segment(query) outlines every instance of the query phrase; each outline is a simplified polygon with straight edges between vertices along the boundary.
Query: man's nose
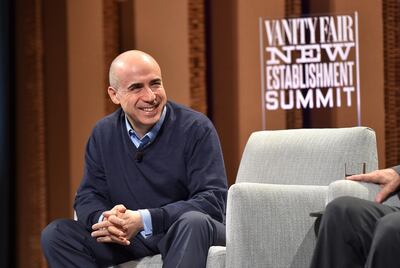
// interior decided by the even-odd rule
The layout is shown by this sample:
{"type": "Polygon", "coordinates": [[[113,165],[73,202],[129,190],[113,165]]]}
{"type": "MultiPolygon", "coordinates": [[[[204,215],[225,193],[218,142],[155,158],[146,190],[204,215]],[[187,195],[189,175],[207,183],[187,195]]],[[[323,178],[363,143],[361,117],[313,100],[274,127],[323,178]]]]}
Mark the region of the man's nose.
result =
{"type": "Polygon", "coordinates": [[[151,88],[151,87],[146,86],[144,89],[143,96],[142,96],[145,101],[151,102],[155,100],[156,99],[156,95],[155,94],[151,88]]]}

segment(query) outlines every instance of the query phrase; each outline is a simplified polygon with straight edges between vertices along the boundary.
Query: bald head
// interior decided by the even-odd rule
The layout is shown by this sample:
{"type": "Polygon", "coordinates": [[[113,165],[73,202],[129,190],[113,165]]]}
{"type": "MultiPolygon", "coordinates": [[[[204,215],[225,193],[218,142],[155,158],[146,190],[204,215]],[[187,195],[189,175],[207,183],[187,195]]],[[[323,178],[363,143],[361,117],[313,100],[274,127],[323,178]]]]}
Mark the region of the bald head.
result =
{"type": "Polygon", "coordinates": [[[154,58],[148,54],[142,51],[136,50],[131,50],[123,53],[119,55],[115,58],[111,64],[109,72],[109,80],[110,86],[114,88],[114,89],[118,89],[120,85],[120,81],[124,74],[126,72],[130,70],[139,71],[147,66],[151,66],[152,68],[156,68],[159,72],[161,77],[161,72],[160,68],[158,64],[154,58]]]}
{"type": "Polygon", "coordinates": [[[144,136],[160,119],[165,106],[167,102],[167,98],[165,90],[163,86],[160,67],[153,57],[141,51],[133,50],[121,54],[111,63],[109,76],[110,84],[107,91],[113,103],[120,105],[127,118],[138,135],[140,137],[144,136]]]}

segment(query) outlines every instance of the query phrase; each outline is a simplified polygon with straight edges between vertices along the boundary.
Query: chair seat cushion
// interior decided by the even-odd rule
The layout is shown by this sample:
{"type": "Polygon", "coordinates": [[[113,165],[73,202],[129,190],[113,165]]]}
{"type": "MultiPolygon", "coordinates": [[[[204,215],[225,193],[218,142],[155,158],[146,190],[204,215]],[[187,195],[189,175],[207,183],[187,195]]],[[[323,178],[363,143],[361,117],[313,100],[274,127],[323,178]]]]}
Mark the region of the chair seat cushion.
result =
{"type": "MultiPolygon", "coordinates": [[[[157,253],[157,255],[145,257],[139,260],[132,261],[121,264],[115,267],[118,268],[145,268],[143,267],[150,268],[162,268],[162,262],[161,255],[157,253]]],[[[225,267],[226,248],[221,246],[214,246],[209,249],[207,264],[207,268],[221,268],[225,267]]]]}

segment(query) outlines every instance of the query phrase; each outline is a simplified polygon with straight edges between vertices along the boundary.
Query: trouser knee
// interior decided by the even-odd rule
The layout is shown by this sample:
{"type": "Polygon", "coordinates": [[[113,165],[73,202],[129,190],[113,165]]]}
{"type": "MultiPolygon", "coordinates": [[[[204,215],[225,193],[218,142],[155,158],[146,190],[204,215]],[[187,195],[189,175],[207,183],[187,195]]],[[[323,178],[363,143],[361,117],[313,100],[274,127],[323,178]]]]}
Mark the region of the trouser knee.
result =
{"type": "Polygon", "coordinates": [[[83,248],[79,245],[84,245],[88,235],[90,237],[89,233],[82,224],[76,221],[69,219],[57,219],[52,222],[47,226],[43,230],[41,234],[41,245],[44,251],[45,255],[54,251],[60,250],[68,245],[69,246],[83,248]]]}
{"type": "Polygon", "coordinates": [[[60,230],[65,230],[68,228],[65,228],[70,220],[64,219],[59,219],[54,221],[49,224],[42,230],[41,235],[41,244],[44,249],[46,249],[50,247],[59,241],[61,241],[66,238],[65,237],[64,232],[60,232],[60,230]]]}
{"type": "Polygon", "coordinates": [[[193,230],[200,230],[204,228],[208,228],[209,226],[209,216],[203,213],[195,211],[189,211],[191,212],[187,212],[180,216],[176,223],[180,225],[182,227],[189,228],[193,230]]]}
{"type": "Polygon", "coordinates": [[[347,196],[339,197],[328,204],[326,208],[323,216],[326,220],[324,221],[345,223],[350,221],[351,222],[355,222],[361,219],[363,217],[359,217],[364,213],[364,208],[366,200],[363,200],[355,197],[347,196]]]}
{"type": "Polygon", "coordinates": [[[158,245],[160,252],[163,257],[164,265],[163,267],[205,267],[209,247],[214,243],[215,238],[217,231],[211,217],[203,213],[192,211],[183,214],[172,224],[167,233],[162,239],[158,245]]]}
{"type": "Polygon", "coordinates": [[[170,228],[167,233],[167,234],[163,240],[168,241],[167,244],[171,244],[173,240],[181,241],[183,238],[189,243],[201,244],[207,246],[211,246],[214,240],[214,235],[213,226],[211,220],[209,216],[203,213],[194,211],[183,213],[170,228]]]}
{"type": "Polygon", "coordinates": [[[389,245],[399,247],[400,241],[400,213],[396,212],[397,213],[392,213],[385,216],[378,220],[376,226],[374,236],[374,242],[378,245],[382,244],[387,245],[389,245]]]}

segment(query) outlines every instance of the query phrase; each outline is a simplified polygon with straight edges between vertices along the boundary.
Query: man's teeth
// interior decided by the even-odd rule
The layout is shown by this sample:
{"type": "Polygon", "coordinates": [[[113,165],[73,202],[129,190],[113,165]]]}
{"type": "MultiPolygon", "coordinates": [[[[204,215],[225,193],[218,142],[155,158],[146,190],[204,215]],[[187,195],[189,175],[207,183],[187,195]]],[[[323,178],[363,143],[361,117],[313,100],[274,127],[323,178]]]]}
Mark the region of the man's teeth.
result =
{"type": "Polygon", "coordinates": [[[154,110],[156,108],[154,107],[145,107],[141,109],[144,111],[149,112],[150,112],[154,110]]]}

